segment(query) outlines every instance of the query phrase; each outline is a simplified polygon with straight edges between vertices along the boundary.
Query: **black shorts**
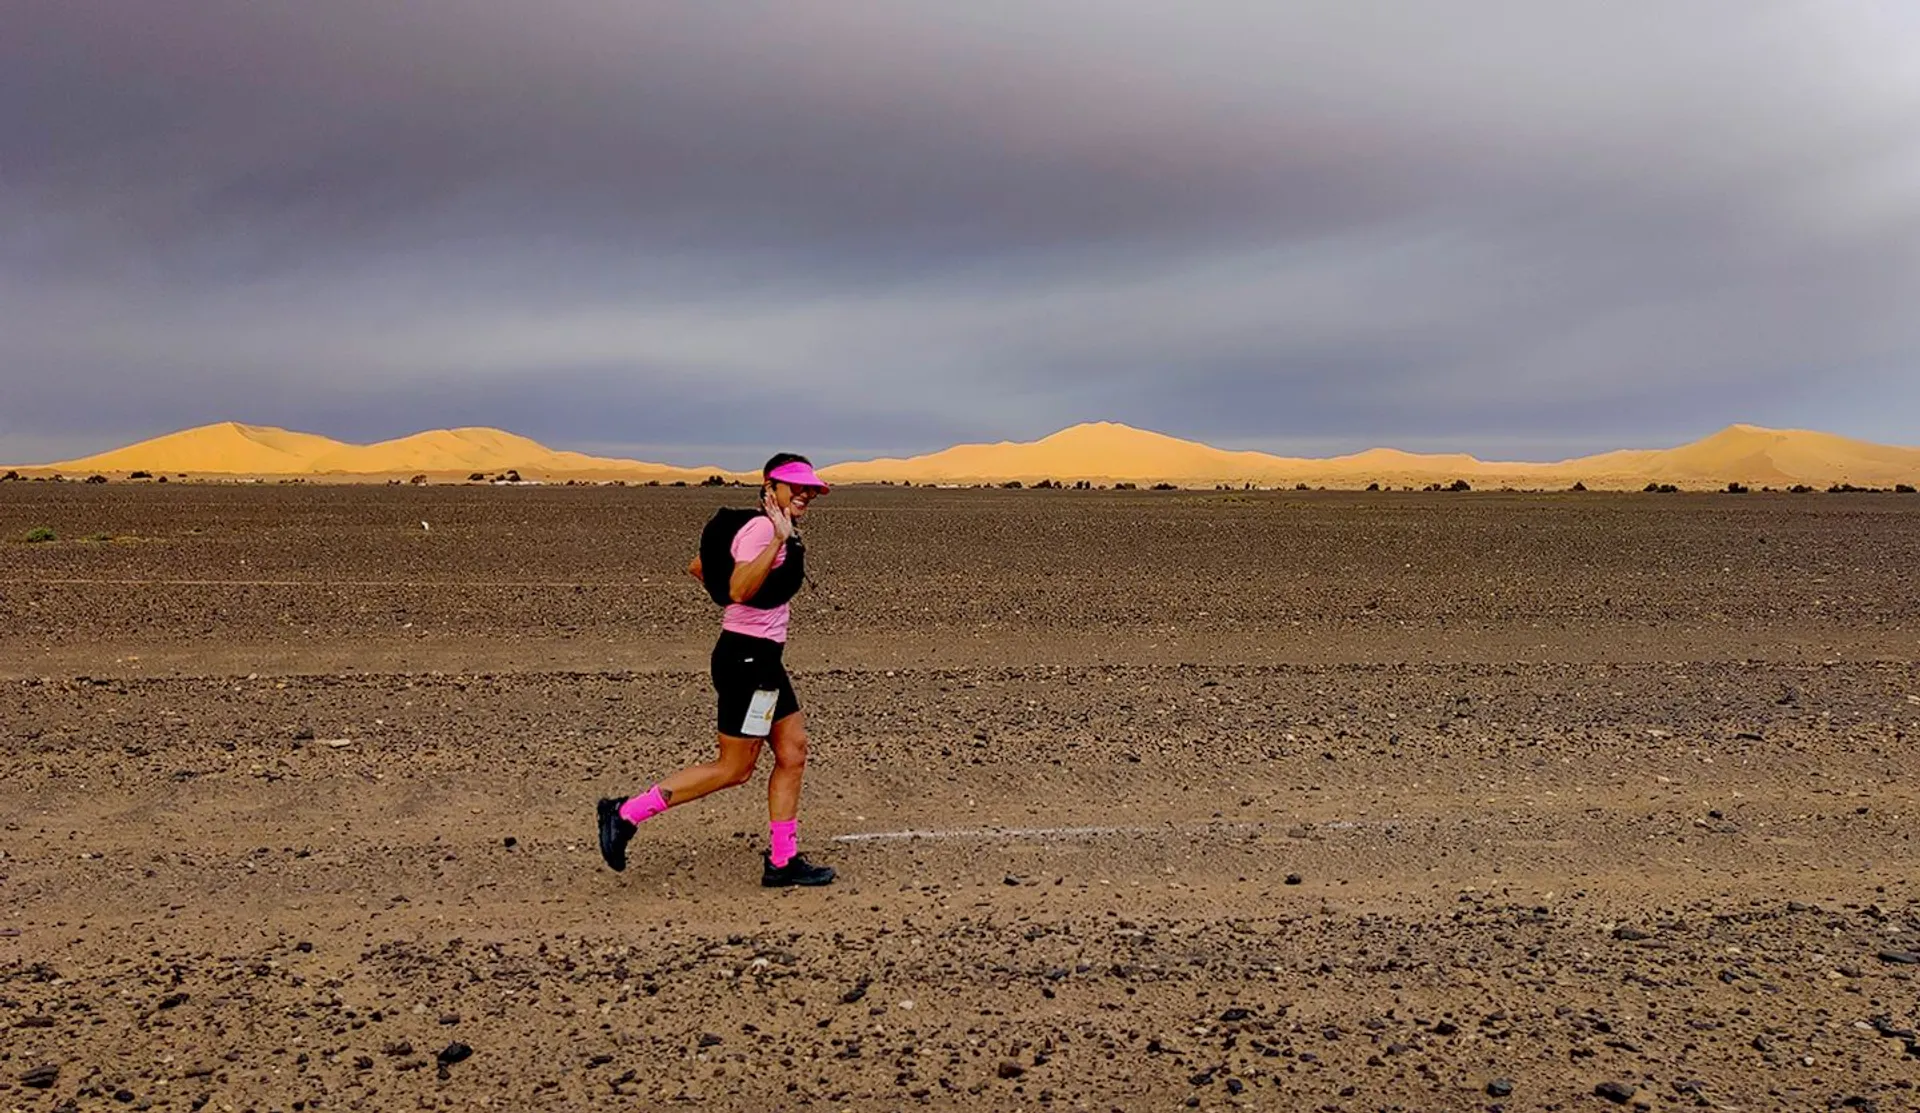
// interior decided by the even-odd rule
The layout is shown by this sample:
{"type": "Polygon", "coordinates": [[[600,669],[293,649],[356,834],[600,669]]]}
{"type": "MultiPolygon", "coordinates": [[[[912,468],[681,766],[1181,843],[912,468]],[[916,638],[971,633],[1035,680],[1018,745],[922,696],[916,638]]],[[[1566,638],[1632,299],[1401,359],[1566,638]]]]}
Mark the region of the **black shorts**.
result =
{"type": "Polygon", "coordinates": [[[772,724],[801,709],[782,660],[784,644],[723,629],[711,655],[711,678],[717,697],[717,732],[733,737],[764,738],[770,734],[772,724]]]}

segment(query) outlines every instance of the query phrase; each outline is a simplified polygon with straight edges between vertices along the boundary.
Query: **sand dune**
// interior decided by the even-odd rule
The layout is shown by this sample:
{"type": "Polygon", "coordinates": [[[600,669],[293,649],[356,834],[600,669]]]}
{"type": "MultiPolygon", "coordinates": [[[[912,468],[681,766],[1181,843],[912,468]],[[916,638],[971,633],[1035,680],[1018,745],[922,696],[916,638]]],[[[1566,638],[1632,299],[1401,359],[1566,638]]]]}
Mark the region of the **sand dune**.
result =
{"type": "Polygon", "coordinates": [[[107,471],[137,470],[197,473],[296,474],[308,471],[308,460],[341,446],[329,438],[275,428],[222,422],[164,436],[80,460],[51,465],[55,469],[107,471]]]}
{"type": "MultiPolygon", "coordinates": [[[[1042,481],[1151,484],[1364,487],[1371,483],[1398,488],[1464,480],[1476,487],[1558,488],[1579,482],[1591,488],[1638,489],[1653,481],[1691,488],[1718,488],[1735,481],[1755,487],[1792,485],[1885,487],[1920,483],[1920,448],[1886,446],[1807,430],[1776,430],[1738,423],[1693,443],[1662,450],[1624,450],[1552,462],[1488,462],[1466,454],[1420,455],[1386,447],[1330,458],[1302,458],[1222,449],[1116,423],[1079,424],[1036,441],[960,445],[922,456],[847,462],[820,469],[833,482],[993,483],[1042,481]]],[[[224,422],[168,435],[102,454],[34,469],[67,473],[144,471],[202,476],[295,476],[322,479],[424,475],[443,478],[516,471],[526,478],[697,482],[714,473],[752,482],[756,475],[709,467],[684,467],[554,450],[527,438],[489,427],[433,430],[366,446],[276,428],[224,422]]]]}
{"type": "Polygon", "coordinates": [[[698,482],[712,474],[751,479],[716,467],[686,467],[552,450],[536,441],[497,429],[475,427],[428,431],[369,445],[350,444],[321,436],[268,427],[225,422],[174,433],[113,451],[38,468],[66,473],[132,471],[203,476],[239,476],[337,478],[427,475],[442,478],[516,471],[528,479],[580,478],[698,482]]]}
{"type": "Polygon", "coordinates": [[[1578,481],[1589,487],[1638,489],[1650,482],[1717,488],[1736,481],[1754,486],[1793,484],[1883,486],[1920,480],[1920,449],[1883,446],[1815,432],[1735,425],[1698,442],[1667,450],[1627,450],[1548,463],[1488,462],[1466,454],[1423,455],[1387,448],[1322,459],[1227,451],[1105,421],[1076,426],[1036,442],[964,445],[919,457],[840,464],[821,470],[826,478],[843,482],[969,483],[1018,481],[1167,482],[1194,487],[1222,484],[1361,486],[1421,486],[1463,479],[1474,485],[1566,486],[1578,481]]]}

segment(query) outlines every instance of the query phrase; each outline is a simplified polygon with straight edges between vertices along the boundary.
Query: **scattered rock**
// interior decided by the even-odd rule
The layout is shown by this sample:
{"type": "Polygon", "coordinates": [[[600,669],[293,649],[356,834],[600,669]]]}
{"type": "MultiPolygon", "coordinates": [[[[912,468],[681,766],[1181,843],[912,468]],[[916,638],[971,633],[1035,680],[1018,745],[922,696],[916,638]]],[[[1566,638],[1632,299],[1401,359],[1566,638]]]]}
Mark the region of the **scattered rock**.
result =
{"type": "Polygon", "coordinates": [[[56,1065],[43,1065],[29,1070],[20,1076],[20,1084],[35,1089],[48,1089],[56,1084],[61,1069],[56,1065]]]}
{"type": "Polygon", "coordinates": [[[1003,1060],[997,1070],[997,1076],[1002,1079],[1016,1079],[1024,1075],[1026,1069],[1018,1063],[1011,1060],[1003,1060]]]}
{"type": "Polygon", "coordinates": [[[1887,948],[1879,950],[1877,957],[1882,961],[1890,964],[1907,965],[1920,965],[1920,953],[1904,950],[1887,948]]]}
{"type": "Polygon", "coordinates": [[[1510,1080],[1503,1077],[1492,1080],[1486,1084],[1485,1091],[1489,1096],[1500,1098],[1508,1097],[1513,1093],[1514,1085],[1510,1080]]]}
{"type": "Polygon", "coordinates": [[[1299,885],[1303,883],[1303,877],[1296,873],[1289,873],[1284,880],[1285,885],[1299,885]]]}
{"type": "Polygon", "coordinates": [[[162,1010],[171,1010],[187,1002],[190,998],[189,994],[182,992],[177,992],[164,997],[158,1004],[158,1008],[162,1010]]]}
{"type": "Polygon", "coordinates": [[[1612,933],[1613,938],[1625,941],[1640,941],[1653,938],[1653,933],[1636,927],[1623,925],[1614,929],[1612,933]]]}
{"type": "Polygon", "coordinates": [[[870,984],[869,980],[863,979],[843,994],[840,999],[843,1004],[854,1004],[863,999],[866,995],[870,984]]]}
{"type": "Polygon", "coordinates": [[[443,1067],[450,1066],[463,1061],[472,1055],[473,1049],[469,1046],[460,1042],[452,1042],[440,1051],[436,1058],[438,1063],[443,1067]]]}
{"type": "Polygon", "coordinates": [[[1233,1007],[1227,1009],[1220,1015],[1219,1020],[1225,1023],[1235,1023],[1244,1021],[1250,1018],[1251,1012],[1245,1008],[1233,1007]]]}
{"type": "Polygon", "coordinates": [[[706,1048],[720,1045],[723,1041],[722,1037],[713,1033],[704,1033],[699,1038],[697,1042],[700,1048],[706,1048]]]}
{"type": "Polygon", "coordinates": [[[1637,1090],[1636,1086],[1616,1081],[1607,1081],[1596,1085],[1593,1091],[1595,1095],[1616,1104],[1624,1104],[1632,1099],[1637,1090]]]}
{"type": "Polygon", "coordinates": [[[517,838],[513,836],[506,836],[503,840],[503,846],[508,849],[516,848],[517,844],[517,838]]]}

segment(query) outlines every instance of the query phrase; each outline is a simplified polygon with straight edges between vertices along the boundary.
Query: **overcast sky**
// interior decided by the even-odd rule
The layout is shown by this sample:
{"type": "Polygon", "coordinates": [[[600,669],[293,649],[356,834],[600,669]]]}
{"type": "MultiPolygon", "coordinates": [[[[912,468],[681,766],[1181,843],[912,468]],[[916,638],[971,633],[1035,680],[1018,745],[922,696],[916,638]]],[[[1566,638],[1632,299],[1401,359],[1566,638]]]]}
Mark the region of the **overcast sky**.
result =
{"type": "Polygon", "coordinates": [[[1526,459],[1682,443],[1737,420],[1920,445],[1920,5],[1885,2],[1140,3],[1129,0],[652,3],[641,0],[0,0],[0,462],[54,460],[220,419],[276,425],[362,443],[457,424],[499,426],[561,448],[751,467],[778,446],[833,460],[1038,436],[1081,420],[1117,420],[1219,445],[1319,455],[1380,445],[1526,459]]]}

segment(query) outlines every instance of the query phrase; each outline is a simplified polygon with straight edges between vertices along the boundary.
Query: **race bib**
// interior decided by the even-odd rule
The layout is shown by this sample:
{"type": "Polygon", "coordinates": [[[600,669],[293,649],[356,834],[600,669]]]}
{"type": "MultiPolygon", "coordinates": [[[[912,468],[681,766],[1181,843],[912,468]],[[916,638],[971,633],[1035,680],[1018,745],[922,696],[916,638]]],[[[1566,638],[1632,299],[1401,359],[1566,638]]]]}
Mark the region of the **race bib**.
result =
{"type": "Polygon", "coordinates": [[[769,735],[779,694],[777,690],[756,690],[752,696],[742,725],[741,734],[748,737],[765,737],[769,735]]]}

